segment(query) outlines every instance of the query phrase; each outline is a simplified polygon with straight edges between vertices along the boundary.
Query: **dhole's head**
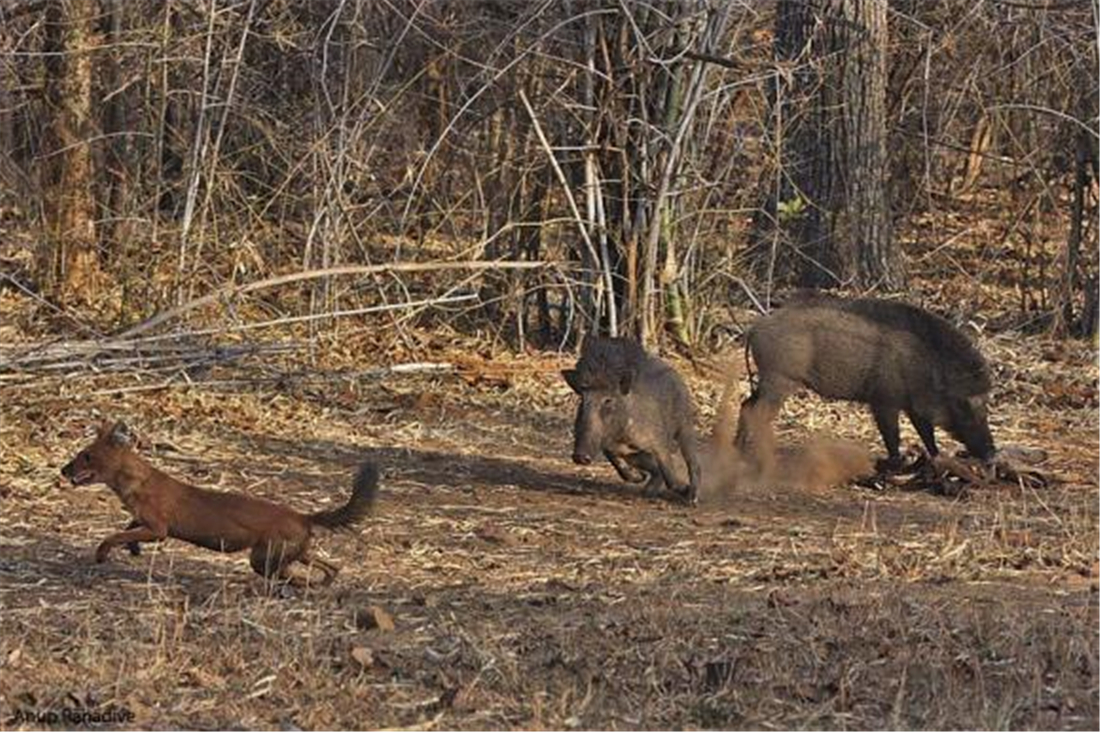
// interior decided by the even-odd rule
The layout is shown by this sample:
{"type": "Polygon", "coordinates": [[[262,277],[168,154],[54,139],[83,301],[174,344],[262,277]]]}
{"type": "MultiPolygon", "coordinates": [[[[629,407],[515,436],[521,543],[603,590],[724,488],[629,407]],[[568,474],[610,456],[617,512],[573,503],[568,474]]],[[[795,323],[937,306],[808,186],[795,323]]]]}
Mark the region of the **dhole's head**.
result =
{"type": "Polygon", "coordinates": [[[90,445],[81,451],[67,464],[61,470],[62,475],[71,481],[74,486],[88,485],[94,483],[109,483],[121,468],[125,456],[132,450],[133,436],[127,425],[120,421],[113,424],[106,422],[101,425],[96,438],[90,445]]]}

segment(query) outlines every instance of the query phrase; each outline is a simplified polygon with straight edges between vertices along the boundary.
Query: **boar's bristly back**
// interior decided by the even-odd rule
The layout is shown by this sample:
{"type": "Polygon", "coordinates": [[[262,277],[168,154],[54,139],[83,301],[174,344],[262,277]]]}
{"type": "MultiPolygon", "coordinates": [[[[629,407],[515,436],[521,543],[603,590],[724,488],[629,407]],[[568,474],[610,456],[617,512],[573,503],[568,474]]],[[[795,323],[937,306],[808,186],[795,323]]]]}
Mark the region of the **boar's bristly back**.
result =
{"type": "Polygon", "coordinates": [[[901,302],[866,300],[853,300],[846,305],[849,310],[888,327],[912,333],[925,344],[941,361],[945,370],[951,377],[946,387],[948,392],[961,396],[971,396],[988,393],[992,386],[988,367],[984,358],[970,339],[943,318],[920,308],[901,302]]]}
{"type": "Polygon", "coordinates": [[[908,333],[920,340],[939,361],[943,369],[951,377],[945,387],[948,393],[963,397],[988,393],[993,388],[987,363],[973,342],[964,334],[940,316],[904,302],[873,299],[847,299],[812,290],[800,290],[787,295],[782,308],[830,308],[857,315],[889,329],[908,333]]]}

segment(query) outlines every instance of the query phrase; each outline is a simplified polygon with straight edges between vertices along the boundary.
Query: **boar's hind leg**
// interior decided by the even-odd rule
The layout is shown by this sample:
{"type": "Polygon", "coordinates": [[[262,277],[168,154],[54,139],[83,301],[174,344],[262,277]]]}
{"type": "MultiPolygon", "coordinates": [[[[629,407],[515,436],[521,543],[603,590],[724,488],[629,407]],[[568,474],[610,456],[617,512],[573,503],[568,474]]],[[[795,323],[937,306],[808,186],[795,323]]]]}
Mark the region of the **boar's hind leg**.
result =
{"type": "Polygon", "coordinates": [[[686,488],[685,497],[692,505],[696,504],[698,499],[698,491],[701,480],[701,472],[695,436],[693,431],[689,429],[683,429],[678,436],[678,443],[683,457],[687,466],[689,477],[689,483],[686,488]]]}
{"type": "Polygon", "coordinates": [[[637,469],[633,466],[625,459],[608,451],[605,451],[605,456],[623,480],[629,483],[640,483],[646,481],[648,476],[646,471],[637,469]]]}
{"type": "Polygon", "coordinates": [[[907,412],[908,416],[911,422],[918,433],[930,457],[935,457],[938,453],[938,449],[936,445],[934,426],[932,421],[912,412],[907,412]]]}
{"type": "Polygon", "coordinates": [[[769,475],[775,467],[775,442],[772,424],[782,405],[785,394],[769,395],[762,389],[743,402],[740,411],[735,442],[740,454],[750,461],[761,475],[769,475]]]}
{"type": "Polygon", "coordinates": [[[884,467],[888,469],[895,469],[901,465],[899,423],[899,410],[891,407],[877,406],[872,405],[872,412],[875,422],[879,430],[888,453],[888,457],[884,467]]]}

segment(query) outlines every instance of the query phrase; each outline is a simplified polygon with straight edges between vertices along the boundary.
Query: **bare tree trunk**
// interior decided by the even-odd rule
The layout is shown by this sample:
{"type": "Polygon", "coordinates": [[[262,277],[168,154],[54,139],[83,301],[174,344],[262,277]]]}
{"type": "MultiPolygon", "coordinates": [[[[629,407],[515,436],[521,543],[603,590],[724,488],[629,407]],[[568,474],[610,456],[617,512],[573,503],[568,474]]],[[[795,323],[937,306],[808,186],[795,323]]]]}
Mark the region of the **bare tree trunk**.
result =
{"type": "MultiPolygon", "coordinates": [[[[1086,204],[1087,191],[1094,168],[1094,152],[1095,138],[1089,130],[1079,129],[1074,134],[1076,146],[1069,233],[1062,253],[1060,280],[1055,286],[1056,307],[1054,311],[1051,332],[1056,337],[1064,337],[1073,332],[1083,336],[1092,335],[1095,324],[1094,316],[1095,298],[1089,290],[1096,290],[1093,282],[1082,288],[1082,280],[1087,280],[1081,260],[1082,244],[1085,237],[1086,218],[1089,214],[1086,204]],[[1078,314],[1075,310],[1075,301],[1080,291],[1085,293],[1082,311],[1078,314]]],[[[1081,105],[1081,119],[1087,118],[1090,97],[1086,96],[1081,105]]],[[[1095,253],[1095,243],[1089,250],[1095,253]]]]}
{"type": "MultiPolygon", "coordinates": [[[[104,221],[100,231],[100,241],[107,246],[120,238],[126,230],[122,225],[126,208],[129,159],[129,146],[126,135],[127,128],[127,97],[119,90],[125,82],[118,59],[122,51],[115,50],[109,54],[105,63],[108,88],[111,97],[104,114],[104,133],[112,137],[107,141],[105,161],[107,191],[105,196],[104,221]]],[[[106,14],[105,31],[108,35],[108,45],[121,41],[122,19],[125,8],[123,0],[104,0],[106,14]]]]}
{"type": "MultiPolygon", "coordinates": [[[[775,43],[776,61],[792,69],[789,88],[781,96],[786,127],[781,144],[783,179],[776,201],[769,201],[764,208],[773,213],[764,226],[780,226],[791,246],[781,254],[780,271],[793,272],[802,285],[814,286],[853,285],[862,289],[874,288],[893,289],[903,278],[893,242],[887,187],[886,132],[886,94],[887,0],[781,0],[777,11],[775,43]]],[[[757,230],[757,241],[770,241],[772,236],[757,230]]]]}
{"type": "Polygon", "coordinates": [[[47,4],[45,23],[46,76],[45,91],[50,117],[44,141],[43,181],[45,237],[38,261],[37,279],[44,290],[63,302],[86,302],[95,296],[100,277],[99,257],[96,242],[92,158],[89,140],[92,136],[92,57],[90,50],[97,42],[93,23],[98,9],[95,0],[53,0],[47,4]]]}

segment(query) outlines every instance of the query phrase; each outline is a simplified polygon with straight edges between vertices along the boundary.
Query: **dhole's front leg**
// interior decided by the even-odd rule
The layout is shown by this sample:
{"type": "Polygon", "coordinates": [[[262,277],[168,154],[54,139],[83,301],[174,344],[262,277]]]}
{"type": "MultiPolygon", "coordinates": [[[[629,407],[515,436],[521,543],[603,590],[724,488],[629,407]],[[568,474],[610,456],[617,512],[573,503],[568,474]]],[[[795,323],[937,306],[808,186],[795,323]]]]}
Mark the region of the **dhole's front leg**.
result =
{"type": "MultiPolygon", "coordinates": [[[[140,556],[141,552],[139,543],[137,541],[128,543],[127,548],[130,554],[135,557],[140,556]]],[[[124,528],[127,530],[137,528],[143,525],[139,520],[135,518],[124,528]]]]}
{"type": "Polygon", "coordinates": [[[112,535],[103,540],[97,548],[95,554],[95,563],[102,563],[106,561],[111,550],[117,546],[141,542],[158,542],[163,540],[168,536],[166,527],[159,531],[153,529],[147,526],[141,526],[136,528],[126,530],[112,535]]]}

